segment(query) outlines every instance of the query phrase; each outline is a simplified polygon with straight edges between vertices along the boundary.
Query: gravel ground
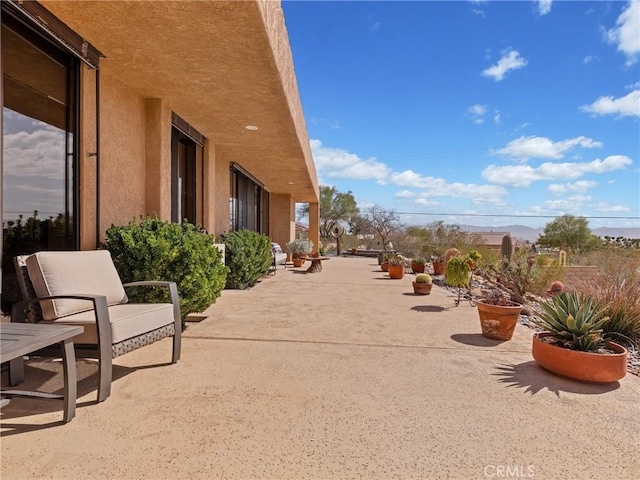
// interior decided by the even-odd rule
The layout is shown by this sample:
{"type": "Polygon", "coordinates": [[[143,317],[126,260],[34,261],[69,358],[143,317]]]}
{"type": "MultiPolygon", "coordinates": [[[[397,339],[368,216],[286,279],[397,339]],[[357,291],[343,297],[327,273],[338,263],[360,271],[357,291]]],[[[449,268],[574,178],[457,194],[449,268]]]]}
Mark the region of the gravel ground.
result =
{"type": "MultiPolygon", "coordinates": [[[[616,342],[624,346],[628,350],[627,369],[628,372],[640,377],[640,345],[638,342],[622,341],[616,340],[616,342]]],[[[538,331],[542,330],[533,322],[535,312],[541,310],[536,300],[526,304],[532,314],[530,315],[521,314],[519,317],[519,323],[532,329],[538,331]]],[[[474,278],[471,285],[471,291],[474,299],[477,300],[481,295],[481,290],[495,288],[495,286],[483,281],[482,279],[474,278]]],[[[432,275],[433,283],[452,292],[457,293],[458,288],[447,286],[443,275],[432,275]]],[[[462,297],[465,301],[469,299],[469,292],[463,292],[462,297]]]]}

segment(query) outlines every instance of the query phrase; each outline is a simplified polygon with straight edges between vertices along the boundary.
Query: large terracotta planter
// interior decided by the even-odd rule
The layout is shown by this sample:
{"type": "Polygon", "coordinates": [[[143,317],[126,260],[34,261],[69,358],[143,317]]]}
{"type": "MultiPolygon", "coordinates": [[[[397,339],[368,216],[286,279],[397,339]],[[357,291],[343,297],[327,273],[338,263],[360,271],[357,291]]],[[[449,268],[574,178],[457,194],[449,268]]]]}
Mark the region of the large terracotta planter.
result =
{"type": "Polygon", "coordinates": [[[426,295],[430,294],[432,287],[432,283],[420,283],[413,281],[415,282],[412,282],[415,294],[426,295]]]}
{"type": "Polygon", "coordinates": [[[391,279],[402,279],[404,275],[405,271],[404,266],[399,266],[389,265],[388,270],[389,275],[391,279]]]}
{"type": "Polygon", "coordinates": [[[413,272],[417,274],[418,273],[424,273],[425,269],[425,264],[418,264],[412,263],[411,266],[413,272]]]}
{"type": "Polygon", "coordinates": [[[517,324],[522,305],[506,306],[493,305],[478,301],[477,305],[482,331],[482,335],[488,338],[500,340],[510,340],[517,324]]]}
{"type": "Polygon", "coordinates": [[[540,332],[533,335],[532,353],[535,360],[541,367],[554,373],[579,380],[596,383],[608,383],[617,381],[626,375],[627,367],[627,350],[620,345],[613,342],[607,343],[607,348],[617,352],[613,354],[602,354],[590,352],[583,352],[560,347],[543,341],[544,337],[550,336],[549,332],[540,332]]]}
{"type": "Polygon", "coordinates": [[[304,260],[300,258],[294,258],[292,259],[294,267],[302,267],[305,261],[306,260],[304,260]]]}
{"type": "Polygon", "coordinates": [[[437,275],[444,275],[446,268],[446,264],[443,262],[432,262],[433,266],[434,274],[437,275]]]}

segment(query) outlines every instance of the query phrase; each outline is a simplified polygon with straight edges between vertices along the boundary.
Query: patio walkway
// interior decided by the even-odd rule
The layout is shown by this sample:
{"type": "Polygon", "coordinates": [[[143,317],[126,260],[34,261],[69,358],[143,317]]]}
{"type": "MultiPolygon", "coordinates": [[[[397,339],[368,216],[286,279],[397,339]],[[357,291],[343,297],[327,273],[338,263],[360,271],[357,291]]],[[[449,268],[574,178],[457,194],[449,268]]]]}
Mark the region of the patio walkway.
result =
{"type": "MultiPolygon", "coordinates": [[[[502,343],[481,337],[476,309],[466,304],[453,308],[454,295],[434,285],[431,296],[413,296],[410,275],[401,280],[389,280],[371,258],[334,258],[324,263],[323,273],[305,274],[296,269],[282,269],[249,291],[225,291],[200,324],[190,324],[184,336],[181,361],[169,366],[171,339],[166,339],[116,359],[111,398],[100,404],[95,404],[95,366],[91,361],[78,360],[79,398],[76,419],[64,426],[59,403],[16,399],[2,410],[1,479],[32,478],[189,479],[193,478],[330,479],[366,478],[457,479],[508,478],[563,479],[640,479],[639,415],[640,379],[630,374],[614,385],[589,385],[557,377],[537,367],[530,354],[531,331],[519,324],[513,340],[502,343]]],[[[27,363],[25,388],[61,389],[61,363],[43,360],[27,363]]]]}

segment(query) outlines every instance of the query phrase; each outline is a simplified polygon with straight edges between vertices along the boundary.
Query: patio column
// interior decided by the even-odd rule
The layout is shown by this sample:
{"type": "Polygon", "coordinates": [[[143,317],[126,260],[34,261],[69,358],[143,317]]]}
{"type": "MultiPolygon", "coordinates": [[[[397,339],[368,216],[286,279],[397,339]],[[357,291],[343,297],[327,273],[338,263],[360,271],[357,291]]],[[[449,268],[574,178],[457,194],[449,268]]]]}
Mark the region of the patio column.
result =
{"type": "Polygon", "coordinates": [[[313,242],[314,246],[314,252],[319,251],[320,240],[319,229],[319,203],[309,203],[309,240],[313,242]]]}
{"type": "Polygon", "coordinates": [[[161,99],[148,97],[145,101],[145,143],[146,165],[146,183],[145,192],[146,214],[153,217],[156,213],[161,220],[171,220],[171,108],[161,99]]]}

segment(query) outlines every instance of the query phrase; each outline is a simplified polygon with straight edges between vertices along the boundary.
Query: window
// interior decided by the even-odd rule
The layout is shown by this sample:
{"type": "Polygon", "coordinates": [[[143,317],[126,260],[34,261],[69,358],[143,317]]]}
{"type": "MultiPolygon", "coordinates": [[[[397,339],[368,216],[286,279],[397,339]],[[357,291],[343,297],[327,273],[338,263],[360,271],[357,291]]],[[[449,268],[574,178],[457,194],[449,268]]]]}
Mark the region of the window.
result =
{"type": "Polygon", "coordinates": [[[248,173],[244,171],[236,164],[231,164],[231,187],[230,210],[230,230],[235,231],[243,229],[247,229],[268,235],[269,198],[269,194],[257,180],[253,179],[248,173]]]}
{"type": "Polygon", "coordinates": [[[179,222],[185,221],[199,225],[203,225],[203,203],[204,199],[203,192],[203,177],[204,173],[203,164],[203,146],[174,125],[172,129],[172,221],[179,222]]]}
{"type": "Polygon", "coordinates": [[[12,262],[14,256],[42,250],[70,250],[79,247],[77,221],[78,214],[77,134],[79,70],[76,58],[40,35],[13,16],[5,13],[4,7],[2,12],[3,116],[3,154],[2,215],[3,237],[2,274],[2,306],[4,310],[20,298],[12,262]]]}

